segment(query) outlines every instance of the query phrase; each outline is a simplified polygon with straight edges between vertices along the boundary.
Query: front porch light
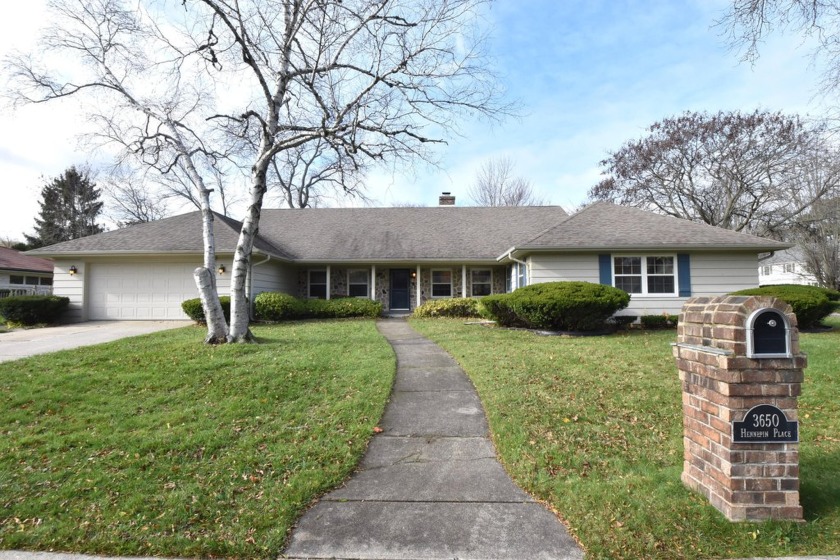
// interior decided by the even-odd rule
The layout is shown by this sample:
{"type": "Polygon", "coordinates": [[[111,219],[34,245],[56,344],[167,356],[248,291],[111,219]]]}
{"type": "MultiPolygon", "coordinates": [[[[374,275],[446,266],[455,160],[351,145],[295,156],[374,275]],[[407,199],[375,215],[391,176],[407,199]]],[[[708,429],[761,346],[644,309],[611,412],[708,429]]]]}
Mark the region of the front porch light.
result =
{"type": "Polygon", "coordinates": [[[218,266],[218,273],[219,275],[223,275],[226,271],[226,269],[224,265],[223,264],[218,266]]]}
{"type": "Polygon", "coordinates": [[[68,270],[69,274],[72,276],[76,274],[77,274],[78,270],[76,266],[75,265],[71,265],[68,270]]]}

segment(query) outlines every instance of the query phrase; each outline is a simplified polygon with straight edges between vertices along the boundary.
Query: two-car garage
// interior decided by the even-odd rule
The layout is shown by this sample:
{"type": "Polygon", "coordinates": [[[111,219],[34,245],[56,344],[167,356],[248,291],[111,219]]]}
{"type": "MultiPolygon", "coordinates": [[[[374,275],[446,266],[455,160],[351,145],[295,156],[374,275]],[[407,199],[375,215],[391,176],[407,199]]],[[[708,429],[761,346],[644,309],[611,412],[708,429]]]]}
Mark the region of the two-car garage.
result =
{"type": "Polygon", "coordinates": [[[89,263],[86,268],[87,278],[86,288],[87,318],[91,320],[185,320],[189,318],[181,310],[181,303],[185,300],[197,297],[198,293],[193,276],[193,271],[201,263],[165,262],[135,262],[131,263],[89,263]]]}

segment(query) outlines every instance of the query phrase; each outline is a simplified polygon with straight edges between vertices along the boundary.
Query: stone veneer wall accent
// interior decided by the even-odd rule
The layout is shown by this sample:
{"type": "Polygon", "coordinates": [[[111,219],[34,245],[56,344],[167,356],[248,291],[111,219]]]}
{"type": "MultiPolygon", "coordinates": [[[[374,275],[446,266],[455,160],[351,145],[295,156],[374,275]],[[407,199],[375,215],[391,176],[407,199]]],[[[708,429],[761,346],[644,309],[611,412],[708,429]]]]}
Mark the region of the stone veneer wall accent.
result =
{"type": "Polygon", "coordinates": [[[796,317],[785,302],[771,297],[724,296],[691,298],[682,309],[674,351],[683,387],[684,434],[685,453],[682,479],[685,485],[702,494],[729,519],[735,521],[752,521],[772,519],[801,520],[803,514],[799,499],[799,447],[797,443],[749,444],[733,443],[731,439],[731,422],[743,420],[749,409],[760,404],[771,404],[781,409],[790,421],[798,420],[797,398],[800,393],[807,359],[800,352],[796,317]],[[776,309],[786,316],[791,326],[791,359],[747,359],[747,321],[752,312],[762,308],[776,309]]]}
{"type": "MultiPolygon", "coordinates": [[[[462,275],[462,270],[460,266],[434,266],[432,267],[421,267],[421,305],[431,298],[431,270],[452,270],[452,297],[461,297],[462,275]]],[[[390,306],[390,268],[377,266],[374,298],[382,304],[384,310],[388,310],[390,306]]],[[[330,291],[331,297],[339,297],[346,296],[348,272],[350,268],[357,269],[369,269],[369,266],[347,267],[340,267],[332,266],[330,276],[330,291]]],[[[493,294],[505,293],[507,267],[479,267],[467,267],[468,297],[471,296],[470,278],[472,268],[493,270],[493,294]]],[[[298,275],[298,297],[304,298],[308,297],[308,268],[300,268],[298,275]]],[[[416,285],[417,279],[410,279],[410,304],[412,309],[417,308],[416,285]]],[[[413,272],[417,271],[415,266],[407,266],[395,268],[405,268],[413,272]]],[[[321,270],[326,267],[316,267],[321,270]]]]}

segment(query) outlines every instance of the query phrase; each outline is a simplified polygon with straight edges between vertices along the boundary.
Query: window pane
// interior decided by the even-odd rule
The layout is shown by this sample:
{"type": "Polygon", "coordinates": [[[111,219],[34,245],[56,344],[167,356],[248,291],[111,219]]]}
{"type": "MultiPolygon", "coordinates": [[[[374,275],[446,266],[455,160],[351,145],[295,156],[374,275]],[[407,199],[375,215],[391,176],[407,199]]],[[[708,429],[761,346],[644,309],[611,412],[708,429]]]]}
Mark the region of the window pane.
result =
{"type": "Polygon", "coordinates": [[[37,277],[26,277],[24,282],[28,285],[38,285],[39,283],[39,278],[37,277]]]}
{"type": "Polygon", "coordinates": [[[349,273],[349,284],[367,284],[368,280],[368,271],[364,270],[351,270],[349,273]]]}
{"type": "Polygon", "coordinates": [[[13,284],[24,284],[24,276],[12,275],[10,277],[10,283],[13,284]]]}
{"type": "Polygon", "coordinates": [[[451,284],[432,284],[432,297],[451,297],[451,284]]]}
{"type": "Polygon", "coordinates": [[[367,284],[349,284],[349,295],[352,297],[367,297],[368,293],[367,284]]]}
{"type": "Polygon", "coordinates": [[[43,276],[40,280],[40,284],[42,285],[49,286],[53,285],[53,279],[51,278],[43,278],[43,276]]]}
{"type": "Polygon", "coordinates": [[[616,276],[615,281],[615,287],[623,290],[629,293],[642,293],[642,280],[640,276],[616,276]]]}
{"type": "Polygon", "coordinates": [[[674,274],[673,257],[647,257],[647,274],[674,274]]]}
{"type": "Polygon", "coordinates": [[[436,271],[432,271],[432,284],[451,284],[451,271],[447,270],[438,270],[436,271]]]}
{"type": "Polygon", "coordinates": [[[472,278],[474,283],[491,283],[491,271],[487,270],[472,270],[472,278]]]}
{"type": "Polygon", "coordinates": [[[313,298],[326,299],[326,284],[311,284],[309,290],[309,297],[313,298]]]}
{"type": "Polygon", "coordinates": [[[309,271],[310,284],[326,284],[326,271],[311,270],[313,271],[309,271]]]}
{"type": "Polygon", "coordinates": [[[641,274],[641,257],[614,257],[615,275],[624,274],[632,274],[637,275],[641,274]]]}
{"type": "Polygon", "coordinates": [[[674,293],[674,276],[652,276],[648,278],[648,293],[674,293]]]}
{"type": "Polygon", "coordinates": [[[491,295],[491,284],[480,283],[482,284],[473,284],[472,296],[477,297],[491,295]]]}

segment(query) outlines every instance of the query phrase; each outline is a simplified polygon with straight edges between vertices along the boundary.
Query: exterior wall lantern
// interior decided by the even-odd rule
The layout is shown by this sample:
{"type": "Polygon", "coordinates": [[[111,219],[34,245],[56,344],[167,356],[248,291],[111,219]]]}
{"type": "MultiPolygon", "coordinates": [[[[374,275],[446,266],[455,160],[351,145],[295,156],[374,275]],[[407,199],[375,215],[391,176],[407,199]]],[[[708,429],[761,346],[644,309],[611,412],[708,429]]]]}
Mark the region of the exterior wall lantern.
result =
{"type": "Polygon", "coordinates": [[[226,271],[226,269],[224,265],[223,264],[218,266],[218,273],[219,275],[223,275],[226,271]]]}
{"type": "Polygon", "coordinates": [[[72,276],[76,275],[78,271],[77,267],[75,265],[71,265],[68,270],[69,274],[72,276]]]}

